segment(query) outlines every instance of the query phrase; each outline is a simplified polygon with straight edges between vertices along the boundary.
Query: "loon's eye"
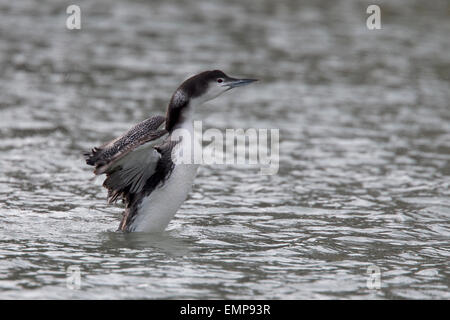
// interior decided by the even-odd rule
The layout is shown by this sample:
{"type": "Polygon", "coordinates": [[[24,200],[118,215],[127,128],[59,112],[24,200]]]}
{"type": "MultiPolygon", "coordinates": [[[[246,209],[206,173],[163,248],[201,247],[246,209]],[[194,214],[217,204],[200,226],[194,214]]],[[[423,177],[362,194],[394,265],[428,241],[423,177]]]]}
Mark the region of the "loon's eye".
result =
{"type": "Polygon", "coordinates": [[[222,83],[223,81],[223,79],[222,78],[218,78],[217,81],[218,83],[222,83]]]}

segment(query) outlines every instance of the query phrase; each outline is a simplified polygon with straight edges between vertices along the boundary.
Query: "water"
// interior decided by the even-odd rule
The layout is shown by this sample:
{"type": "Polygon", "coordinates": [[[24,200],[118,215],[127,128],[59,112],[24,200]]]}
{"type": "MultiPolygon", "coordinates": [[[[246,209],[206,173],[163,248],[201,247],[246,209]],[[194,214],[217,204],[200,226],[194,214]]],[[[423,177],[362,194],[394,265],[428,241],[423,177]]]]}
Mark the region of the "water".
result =
{"type": "Polygon", "coordinates": [[[151,1],[75,1],[82,9],[82,30],[66,30],[66,4],[56,1],[28,1],[2,1],[0,5],[0,244],[0,298],[95,298],[320,299],[333,298],[392,299],[449,299],[450,218],[450,111],[449,107],[450,43],[450,7],[447,1],[381,1],[382,30],[369,31],[366,27],[366,1],[316,1],[309,3],[293,1],[151,1]],[[116,234],[122,208],[105,204],[106,192],[81,157],[82,151],[115,137],[149,115],[164,114],[168,98],[178,84],[189,75],[211,68],[224,69],[229,75],[260,78],[261,82],[225,95],[197,111],[207,128],[280,128],[280,168],[278,174],[264,177],[254,168],[231,166],[202,166],[191,194],[163,235],[116,234]],[[82,277],[79,291],[66,287],[66,269],[79,268],[82,277]],[[380,269],[381,289],[368,289],[372,279],[367,273],[369,266],[380,269]]]}

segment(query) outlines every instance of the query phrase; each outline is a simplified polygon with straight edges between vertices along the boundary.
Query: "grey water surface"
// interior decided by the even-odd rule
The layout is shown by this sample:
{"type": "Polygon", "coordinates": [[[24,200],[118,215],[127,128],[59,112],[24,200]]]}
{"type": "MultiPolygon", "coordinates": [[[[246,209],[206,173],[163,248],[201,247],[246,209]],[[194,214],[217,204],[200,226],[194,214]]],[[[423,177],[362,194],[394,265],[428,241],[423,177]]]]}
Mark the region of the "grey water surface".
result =
{"type": "Polygon", "coordinates": [[[1,0],[0,7],[0,299],[135,299],[148,298],[181,299],[450,299],[450,162],[450,3],[446,1],[376,1],[381,8],[381,30],[369,30],[366,25],[368,1],[273,1],[269,0],[193,1],[65,1],[1,0]],[[106,192],[83,161],[82,152],[118,136],[139,121],[156,114],[163,114],[173,90],[188,76],[207,69],[221,69],[231,76],[257,78],[260,82],[227,93],[196,111],[206,128],[271,128],[280,130],[280,168],[276,175],[260,175],[258,167],[209,165],[200,168],[193,190],[163,235],[116,233],[123,208],[106,204],[106,192]],[[67,5],[76,3],[81,9],[81,30],[66,29],[67,5]],[[72,283],[74,268],[80,271],[79,289],[72,283]]]}

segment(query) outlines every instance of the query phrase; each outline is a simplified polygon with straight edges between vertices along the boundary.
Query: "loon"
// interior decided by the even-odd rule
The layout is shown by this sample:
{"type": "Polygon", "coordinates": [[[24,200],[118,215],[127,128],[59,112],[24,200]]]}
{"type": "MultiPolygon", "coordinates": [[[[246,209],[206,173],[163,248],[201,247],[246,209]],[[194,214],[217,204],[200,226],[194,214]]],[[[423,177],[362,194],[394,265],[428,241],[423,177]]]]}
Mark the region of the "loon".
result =
{"type": "Polygon", "coordinates": [[[181,163],[176,159],[187,148],[192,148],[194,144],[200,145],[200,141],[188,141],[188,139],[170,139],[176,129],[185,129],[193,136],[194,112],[197,106],[215,98],[233,88],[246,85],[258,80],[254,79],[238,79],[230,77],[220,70],[202,72],[185,80],[172,95],[167,109],[166,116],[154,116],[139,123],[121,136],[99,147],[95,147],[89,152],[84,153],[86,164],[95,167],[94,171],[95,175],[107,174],[103,184],[108,191],[108,202],[113,203],[121,199],[126,206],[118,230],[124,232],[143,232],[154,233],[164,231],[175,214],[186,198],[191,189],[199,164],[191,164],[181,163]]]}

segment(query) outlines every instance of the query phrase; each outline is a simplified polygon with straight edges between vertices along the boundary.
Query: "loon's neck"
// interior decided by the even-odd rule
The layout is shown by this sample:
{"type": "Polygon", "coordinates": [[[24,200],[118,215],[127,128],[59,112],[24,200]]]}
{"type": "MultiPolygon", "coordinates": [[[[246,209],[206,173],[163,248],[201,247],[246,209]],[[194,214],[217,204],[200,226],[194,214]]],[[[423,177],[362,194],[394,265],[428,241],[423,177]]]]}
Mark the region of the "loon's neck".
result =
{"type": "Polygon", "coordinates": [[[194,119],[194,114],[197,107],[205,102],[205,97],[189,97],[182,89],[178,89],[173,95],[168,106],[166,116],[166,130],[171,133],[178,128],[185,128],[187,129],[192,127],[194,119]]]}
{"type": "Polygon", "coordinates": [[[169,103],[166,114],[166,129],[170,134],[176,129],[184,125],[184,124],[191,119],[187,119],[192,117],[192,109],[191,102],[189,98],[183,90],[178,89],[173,95],[169,103]]]}
{"type": "Polygon", "coordinates": [[[166,122],[166,127],[169,132],[171,141],[178,141],[177,145],[173,150],[172,155],[172,159],[175,163],[192,164],[198,165],[201,161],[202,154],[201,145],[202,135],[195,132],[194,123],[195,119],[194,117],[196,106],[202,103],[199,99],[194,99],[189,100],[180,107],[180,106],[169,105],[166,122]]]}

